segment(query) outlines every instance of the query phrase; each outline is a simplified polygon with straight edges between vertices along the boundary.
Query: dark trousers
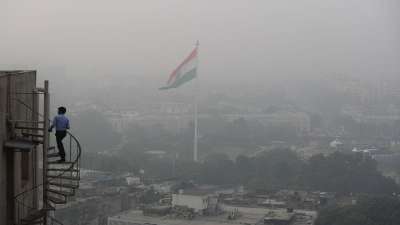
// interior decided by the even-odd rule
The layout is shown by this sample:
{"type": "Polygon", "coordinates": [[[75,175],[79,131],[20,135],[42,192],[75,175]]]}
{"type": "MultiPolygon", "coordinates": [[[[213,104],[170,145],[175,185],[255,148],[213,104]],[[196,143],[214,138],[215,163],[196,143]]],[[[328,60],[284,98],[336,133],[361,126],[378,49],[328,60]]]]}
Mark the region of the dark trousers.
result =
{"type": "Polygon", "coordinates": [[[56,137],[57,146],[61,159],[65,160],[65,153],[64,146],[62,141],[66,136],[66,131],[56,131],[55,135],[56,137]]]}

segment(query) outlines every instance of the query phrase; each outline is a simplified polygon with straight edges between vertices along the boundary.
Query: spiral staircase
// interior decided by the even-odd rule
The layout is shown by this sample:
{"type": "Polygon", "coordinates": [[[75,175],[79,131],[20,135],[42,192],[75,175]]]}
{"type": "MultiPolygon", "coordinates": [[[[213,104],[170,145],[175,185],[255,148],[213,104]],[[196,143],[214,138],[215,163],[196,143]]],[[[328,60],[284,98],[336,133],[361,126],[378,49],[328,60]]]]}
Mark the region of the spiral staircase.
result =
{"type": "MultiPolygon", "coordinates": [[[[11,131],[14,135],[5,143],[5,147],[16,152],[29,152],[40,153],[42,159],[36,163],[42,164],[41,178],[37,179],[31,187],[14,196],[14,207],[15,211],[12,225],[62,225],[62,223],[53,217],[54,212],[58,206],[65,205],[74,196],[76,191],[79,187],[80,173],[81,145],[75,136],[68,132],[64,142],[66,157],[66,162],[58,162],[59,158],[57,147],[50,146],[50,134],[48,130],[50,122],[47,118],[49,118],[49,105],[48,84],[45,83],[45,88],[39,89],[36,92],[44,95],[44,114],[38,114],[37,118],[42,117],[43,121],[15,120],[9,120],[8,123],[11,131]]],[[[28,110],[34,112],[33,108],[23,102],[19,102],[15,99],[18,103],[23,105],[28,110]]]]}

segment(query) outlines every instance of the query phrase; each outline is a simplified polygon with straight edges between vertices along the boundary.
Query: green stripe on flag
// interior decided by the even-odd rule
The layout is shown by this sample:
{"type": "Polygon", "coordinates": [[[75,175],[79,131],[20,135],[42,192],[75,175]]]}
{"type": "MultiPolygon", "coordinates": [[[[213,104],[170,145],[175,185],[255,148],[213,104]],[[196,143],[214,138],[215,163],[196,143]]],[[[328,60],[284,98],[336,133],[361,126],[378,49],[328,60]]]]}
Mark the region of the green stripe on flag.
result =
{"type": "Polygon", "coordinates": [[[189,71],[179,78],[173,83],[171,85],[159,88],[159,90],[168,90],[166,89],[176,88],[196,78],[197,74],[197,68],[193,68],[193,69],[189,71]]]}

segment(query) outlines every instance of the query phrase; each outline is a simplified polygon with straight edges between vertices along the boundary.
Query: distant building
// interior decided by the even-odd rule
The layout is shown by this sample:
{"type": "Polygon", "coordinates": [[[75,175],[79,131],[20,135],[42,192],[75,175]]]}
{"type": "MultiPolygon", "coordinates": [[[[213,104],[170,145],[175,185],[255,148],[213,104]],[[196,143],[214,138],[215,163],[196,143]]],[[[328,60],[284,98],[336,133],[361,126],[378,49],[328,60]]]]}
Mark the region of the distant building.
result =
{"type": "Polygon", "coordinates": [[[336,199],[334,194],[333,193],[325,192],[320,192],[319,197],[319,203],[320,207],[323,207],[332,205],[336,203],[336,199]]]}
{"type": "Polygon", "coordinates": [[[366,155],[371,155],[379,150],[375,148],[358,149],[355,146],[352,150],[352,152],[357,153],[362,153],[366,155]]]}
{"type": "Polygon", "coordinates": [[[127,185],[137,185],[141,184],[141,180],[140,177],[130,176],[129,177],[125,177],[125,178],[127,185]]]}
{"type": "Polygon", "coordinates": [[[228,121],[233,121],[242,118],[249,121],[257,121],[262,124],[266,126],[279,127],[290,127],[294,129],[298,133],[306,133],[310,132],[311,128],[309,115],[305,113],[299,112],[288,112],[284,111],[268,114],[225,114],[221,116],[228,121]]]}
{"type": "Polygon", "coordinates": [[[194,210],[195,213],[200,214],[211,212],[217,210],[218,199],[215,195],[203,194],[197,194],[199,195],[191,194],[173,194],[172,197],[172,206],[180,206],[187,207],[194,210]]]}
{"type": "Polygon", "coordinates": [[[265,199],[263,200],[259,202],[258,201],[258,205],[267,207],[276,208],[286,208],[287,204],[286,202],[282,201],[278,201],[274,199],[265,199]]]}
{"type": "Polygon", "coordinates": [[[149,186],[155,191],[161,193],[169,193],[171,192],[173,187],[175,184],[174,182],[170,182],[169,181],[165,182],[152,184],[149,186]]]}
{"type": "Polygon", "coordinates": [[[329,143],[329,145],[331,148],[335,148],[336,149],[343,145],[343,143],[337,139],[335,139],[335,140],[329,143]]]}
{"type": "Polygon", "coordinates": [[[165,158],[167,152],[166,151],[158,150],[151,150],[143,152],[152,158],[154,159],[156,159],[154,158],[161,159],[165,158]]]}
{"type": "Polygon", "coordinates": [[[289,225],[293,221],[295,213],[291,212],[283,211],[271,211],[267,213],[263,220],[264,221],[264,225],[289,225]]]}

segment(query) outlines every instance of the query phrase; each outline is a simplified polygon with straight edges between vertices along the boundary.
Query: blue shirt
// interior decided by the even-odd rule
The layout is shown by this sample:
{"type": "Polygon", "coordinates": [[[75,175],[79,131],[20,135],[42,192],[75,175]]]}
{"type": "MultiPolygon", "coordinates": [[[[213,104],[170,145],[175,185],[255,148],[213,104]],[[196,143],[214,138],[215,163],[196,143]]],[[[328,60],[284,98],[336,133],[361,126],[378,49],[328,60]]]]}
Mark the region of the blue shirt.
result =
{"type": "Polygon", "coordinates": [[[55,127],[56,131],[64,131],[70,128],[69,124],[69,120],[68,119],[65,115],[61,114],[58,114],[60,115],[55,116],[53,120],[52,127],[55,127]]]}

